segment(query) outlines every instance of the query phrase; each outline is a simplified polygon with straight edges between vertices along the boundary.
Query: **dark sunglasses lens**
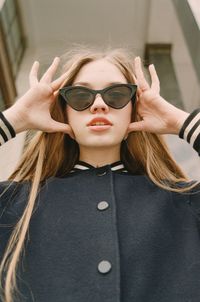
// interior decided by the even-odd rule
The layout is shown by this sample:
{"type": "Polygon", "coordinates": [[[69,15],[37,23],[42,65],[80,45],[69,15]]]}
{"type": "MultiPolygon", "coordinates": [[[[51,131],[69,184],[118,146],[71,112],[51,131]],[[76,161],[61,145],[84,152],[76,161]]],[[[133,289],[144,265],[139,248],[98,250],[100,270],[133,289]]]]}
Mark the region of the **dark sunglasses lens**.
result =
{"type": "Polygon", "coordinates": [[[73,89],[66,91],[65,95],[67,99],[67,103],[73,108],[76,110],[83,110],[88,107],[91,103],[93,98],[93,95],[88,91],[84,89],[78,88],[73,88],[73,89]]]}
{"type": "Polygon", "coordinates": [[[118,109],[123,107],[128,104],[128,103],[131,99],[131,95],[132,91],[131,88],[130,88],[126,86],[117,86],[119,87],[115,87],[108,89],[104,95],[104,97],[108,105],[114,108],[118,109]]]}

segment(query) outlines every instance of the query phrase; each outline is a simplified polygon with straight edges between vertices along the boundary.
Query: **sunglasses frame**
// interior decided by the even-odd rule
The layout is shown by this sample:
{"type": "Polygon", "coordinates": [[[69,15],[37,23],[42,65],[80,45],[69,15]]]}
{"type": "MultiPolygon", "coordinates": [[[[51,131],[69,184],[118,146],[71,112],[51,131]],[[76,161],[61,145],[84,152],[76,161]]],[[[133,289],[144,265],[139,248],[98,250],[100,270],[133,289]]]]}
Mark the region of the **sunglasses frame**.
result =
{"type": "Polygon", "coordinates": [[[82,109],[78,110],[74,108],[69,104],[74,110],[78,111],[82,111],[90,107],[94,102],[97,94],[100,93],[102,98],[107,105],[115,109],[120,109],[126,106],[128,103],[123,106],[119,108],[116,108],[107,104],[105,100],[104,99],[104,94],[109,90],[116,87],[123,86],[127,87],[131,89],[131,94],[130,99],[134,105],[136,99],[137,85],[129,83],[125,84],[121,83],[123,84],[115,84],[113,85],[100,90],[96,90],[88,88],[84,86],[67,86],[60,89],[59,90],[59,94],[62,98],[68,105],[68,101],[67,98],[65,94],[67,91],[72,90],[75,88],[80,88],[84,90],[89,91],[93,96],[93,101],[87,106],[82,109]]]}

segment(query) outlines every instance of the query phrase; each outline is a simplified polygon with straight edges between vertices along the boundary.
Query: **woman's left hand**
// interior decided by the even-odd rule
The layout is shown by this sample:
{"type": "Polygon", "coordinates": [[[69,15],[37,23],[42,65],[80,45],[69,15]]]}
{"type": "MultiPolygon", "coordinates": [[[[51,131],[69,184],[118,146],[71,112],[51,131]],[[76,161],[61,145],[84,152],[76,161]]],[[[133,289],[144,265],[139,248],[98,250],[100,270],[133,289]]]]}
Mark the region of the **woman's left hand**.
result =
{"type": "Polygon", "coordinates": [[[151,79],[151,86],[149,85],[144,76],[141,65],[141,61],[140,57],[136,57],[134,62],[135,64],[135,72],[137,88],[137,94],[136,109],[138,114],[142,120],[140,121],[132,122],[129,126],[127,133],[134,131],[142,131],[160,134],[178,134],[186,118],[190,114],[174,106],[168,102],[160,96],[160,83],[155,68],[153,64],[149,65],[149,71],[151,79]]]}

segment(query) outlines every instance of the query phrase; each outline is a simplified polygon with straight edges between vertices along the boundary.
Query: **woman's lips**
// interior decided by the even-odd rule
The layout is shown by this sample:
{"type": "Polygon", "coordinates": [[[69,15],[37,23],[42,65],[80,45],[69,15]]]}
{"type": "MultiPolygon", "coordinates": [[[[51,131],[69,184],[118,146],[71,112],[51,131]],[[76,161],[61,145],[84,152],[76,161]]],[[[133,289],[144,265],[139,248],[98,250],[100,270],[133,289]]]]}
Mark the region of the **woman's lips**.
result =
{"type": "Polygon", "coordinates": [[[112,125],[112,124],[109,120],[104,117],[98,117],[98,116],[94,118],[86,125],[89,126],[97,126],[108,125],[112,125]]]}
{"type": "Polygon", "coordinates": [[[112,126],[110,125],[93,125],[95,126],[89,125],[88,128],[93,131],[98,131],[96,132],[104,131],[110,128],[112,126]]]}

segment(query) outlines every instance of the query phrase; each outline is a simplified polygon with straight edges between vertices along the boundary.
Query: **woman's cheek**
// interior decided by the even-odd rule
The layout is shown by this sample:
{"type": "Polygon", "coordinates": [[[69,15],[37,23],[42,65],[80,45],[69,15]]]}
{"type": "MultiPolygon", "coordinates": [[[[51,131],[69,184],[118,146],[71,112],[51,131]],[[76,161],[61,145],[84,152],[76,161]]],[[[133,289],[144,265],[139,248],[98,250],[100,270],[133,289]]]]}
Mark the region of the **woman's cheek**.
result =
{"type": "Polygon", "coordinates": [[[71,125],[73,131],[75,135],[75,138],[79,140],[79,139],[83,138],[87,135],[87,131],[86,131],[87,129],[82,126],[77,122],[77,123],[71,125]]]}

